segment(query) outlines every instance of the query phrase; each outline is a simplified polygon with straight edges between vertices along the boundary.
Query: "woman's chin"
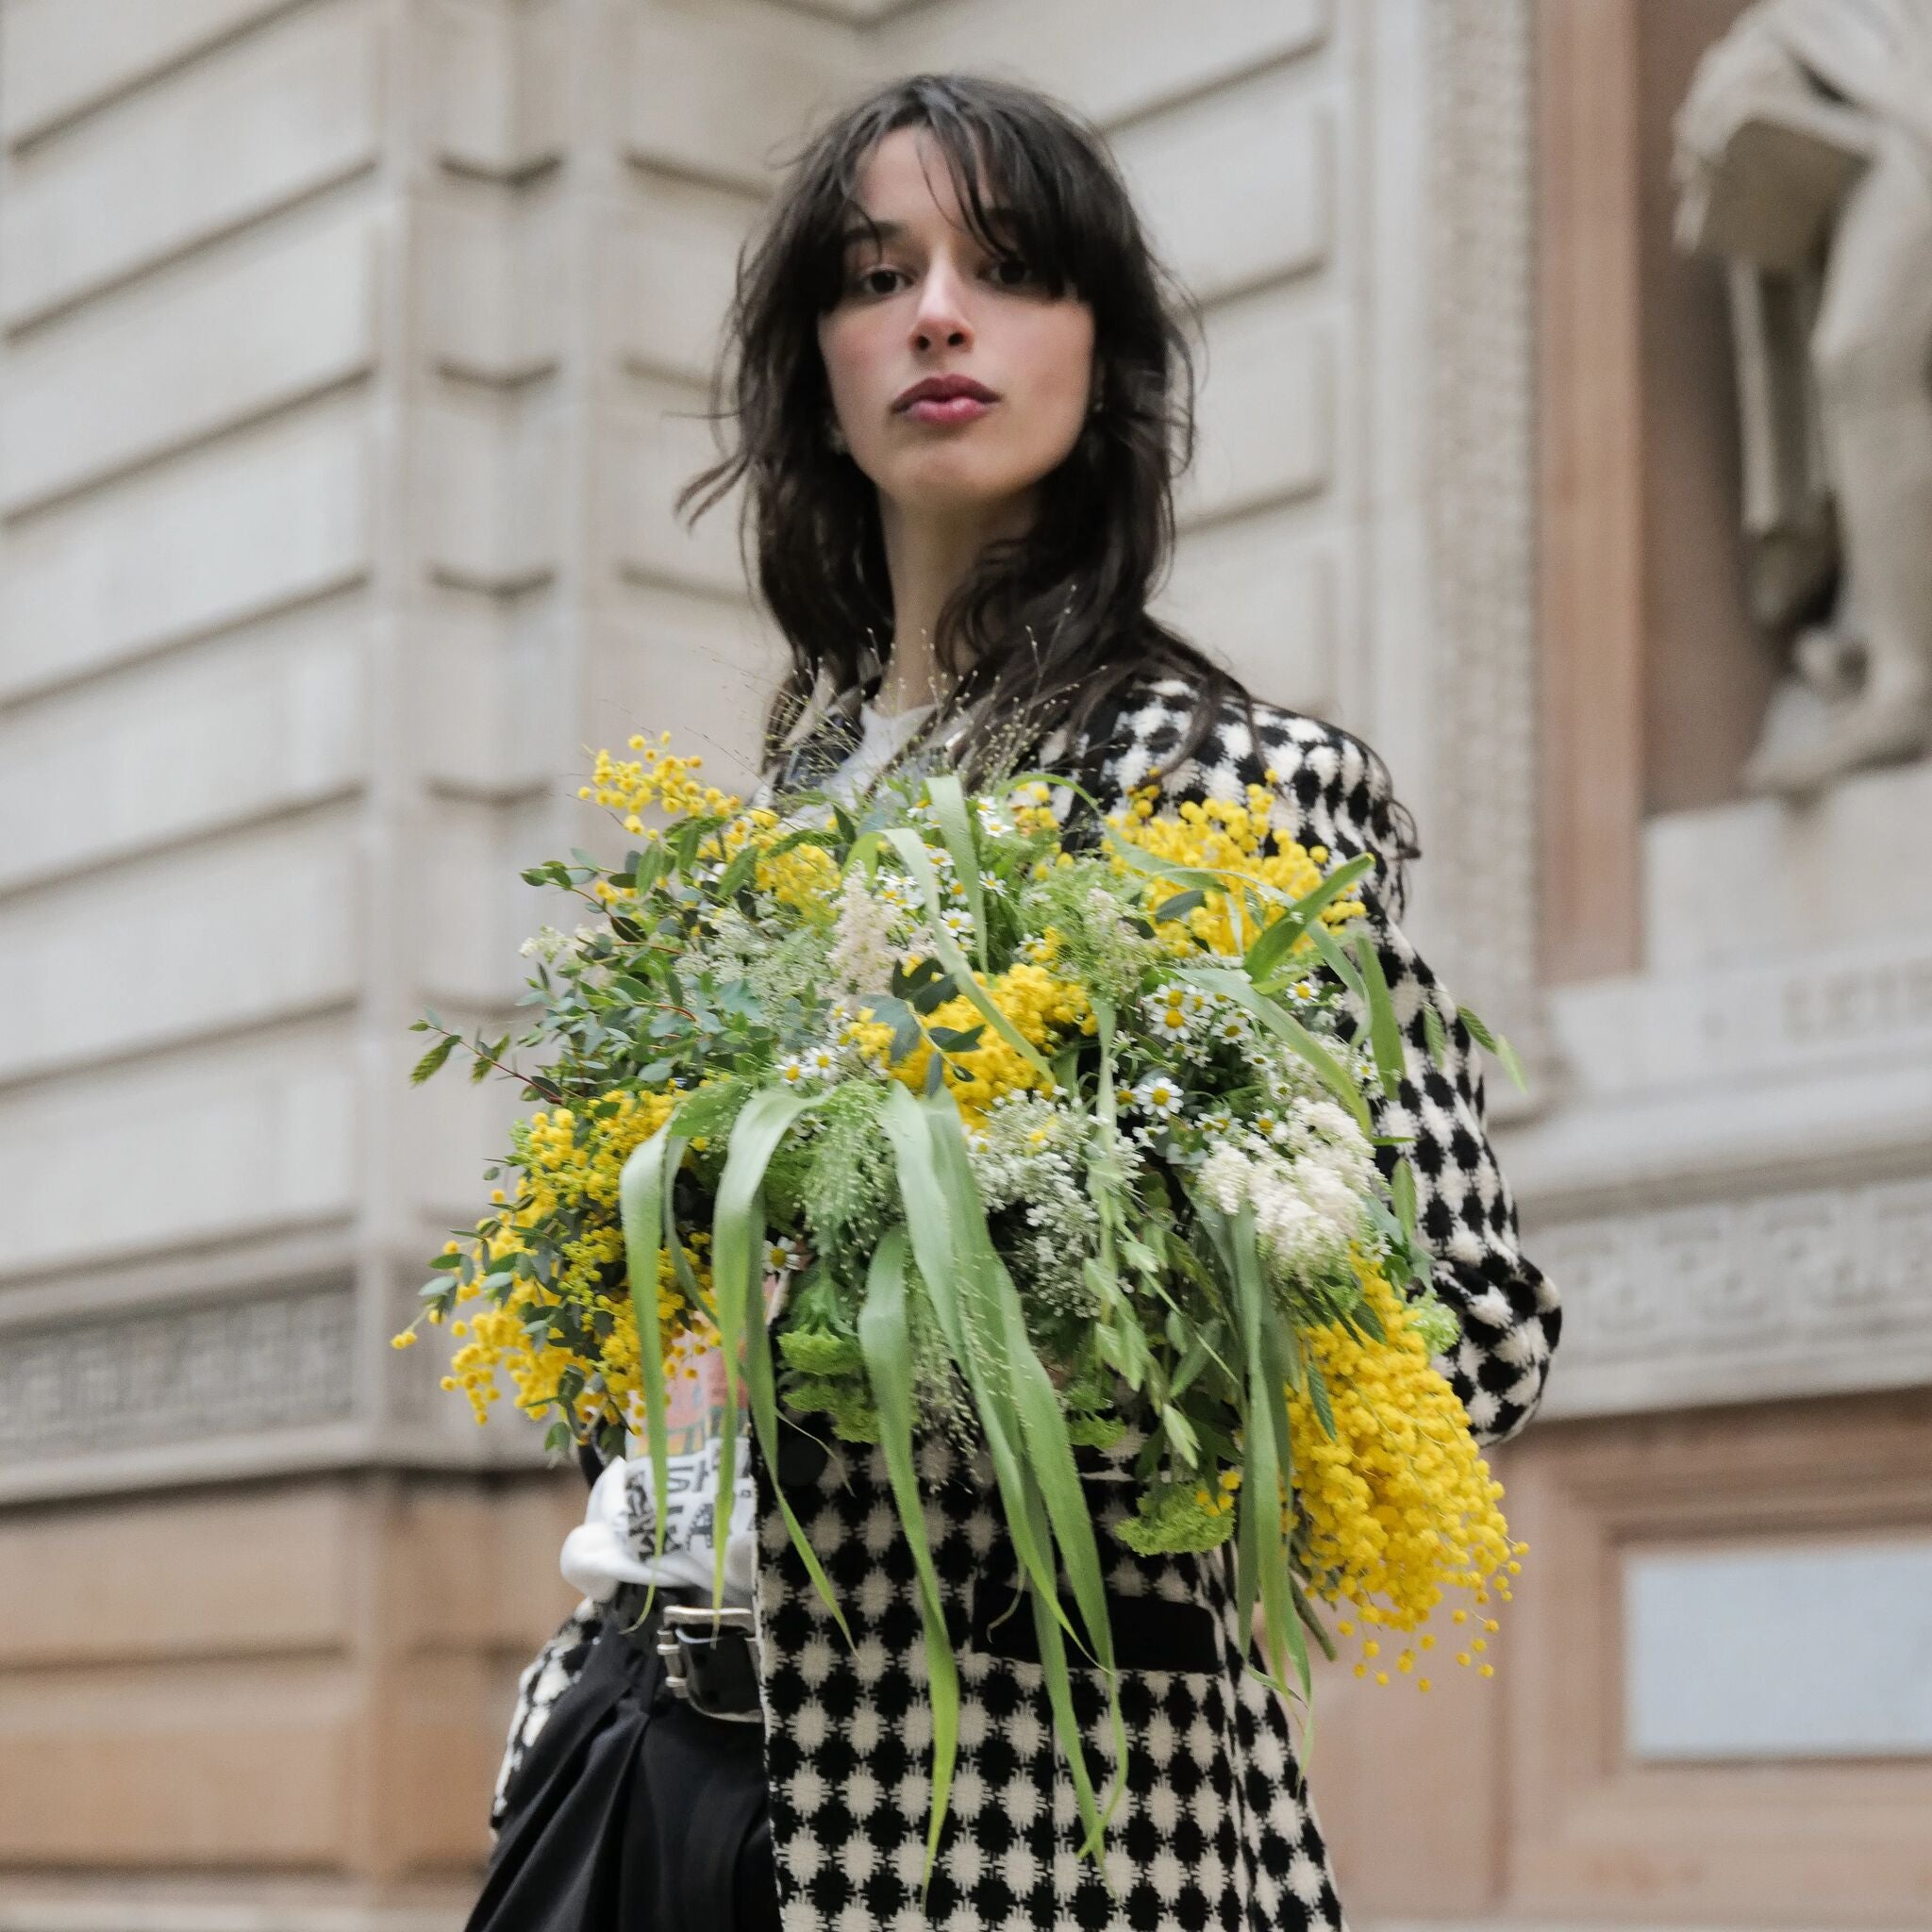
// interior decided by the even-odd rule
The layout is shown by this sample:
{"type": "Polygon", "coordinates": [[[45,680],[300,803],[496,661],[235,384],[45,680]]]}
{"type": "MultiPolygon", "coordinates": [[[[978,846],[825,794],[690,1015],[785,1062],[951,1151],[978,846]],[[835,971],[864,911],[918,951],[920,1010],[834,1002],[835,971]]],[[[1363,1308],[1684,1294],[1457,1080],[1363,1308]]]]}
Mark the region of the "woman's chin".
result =
{"type": "Polygon", "coordinates": [[[1031,469],[994,468],[962,451],[933,450],[918,460],[896,463],[879,488],[905,511],[938,519],[981,519],[1024,496],[1040,478],[1031,469]]]}

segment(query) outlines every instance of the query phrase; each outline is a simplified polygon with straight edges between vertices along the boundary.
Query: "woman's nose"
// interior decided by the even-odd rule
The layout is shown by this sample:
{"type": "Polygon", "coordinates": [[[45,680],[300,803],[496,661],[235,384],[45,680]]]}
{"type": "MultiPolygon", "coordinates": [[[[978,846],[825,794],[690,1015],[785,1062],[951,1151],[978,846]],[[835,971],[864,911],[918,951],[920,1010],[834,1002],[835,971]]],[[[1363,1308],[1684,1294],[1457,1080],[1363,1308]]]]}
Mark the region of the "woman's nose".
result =
{"type": "Polygon", "coordinates": [[[972,342],[972,326],[966,312],[963,283],[958,272],[944,260],[936,260],[929,268],[921,285],[920,297],[914,313],[911,331],[914,347],[925,349],[940,341],[958,347],[972,342]]]}

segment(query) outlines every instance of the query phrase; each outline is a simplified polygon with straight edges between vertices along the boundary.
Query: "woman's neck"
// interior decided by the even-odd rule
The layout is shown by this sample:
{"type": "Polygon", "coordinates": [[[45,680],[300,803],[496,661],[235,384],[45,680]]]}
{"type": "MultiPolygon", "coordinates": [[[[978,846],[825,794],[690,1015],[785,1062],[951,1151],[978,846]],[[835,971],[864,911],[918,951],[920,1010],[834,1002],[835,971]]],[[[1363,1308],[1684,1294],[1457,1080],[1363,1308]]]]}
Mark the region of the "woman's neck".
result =
{"type": "Polygon", "coordinates": [[[1035,493],[1030,491],[999,503],[948,515],[908,510],[881,495],[881,531],[893,598],[894,628],[891,648],[873,705],[881,714],[890,715],[938,700],[947,680],[940,663],[934,640],[941,609],[992,540],[1024,534],[1036,511],[1035,493]]]}

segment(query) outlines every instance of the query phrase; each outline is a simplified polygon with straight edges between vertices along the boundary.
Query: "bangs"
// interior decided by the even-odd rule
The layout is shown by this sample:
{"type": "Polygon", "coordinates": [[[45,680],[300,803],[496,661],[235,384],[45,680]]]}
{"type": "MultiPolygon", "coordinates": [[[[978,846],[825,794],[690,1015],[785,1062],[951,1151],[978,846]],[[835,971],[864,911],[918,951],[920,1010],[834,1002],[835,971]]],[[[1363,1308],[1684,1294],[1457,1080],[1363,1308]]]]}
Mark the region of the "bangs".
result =
{"type": "Polygon", "coordinates": [[[844,287],[846,252],[855,230],[879,242],[878,228],[858,201],[858,183],[867,158],[884,136],[905,125],[928,131],[942,156],[965,229],[991,256],[1020,255],[1035,270],[1047,292],[1057,299],[1072,289],[1089,298],[1103,277],[1104,239],[1110,228],[1108,199],[1091,183],[1083,195],[1077,155],[1058,131],[977,104],[966,105],[923,91],[913,101],[901,100],[884,125],[855,126],[810,225],[811,283],[820,313],[836,306],[844,287]]]}

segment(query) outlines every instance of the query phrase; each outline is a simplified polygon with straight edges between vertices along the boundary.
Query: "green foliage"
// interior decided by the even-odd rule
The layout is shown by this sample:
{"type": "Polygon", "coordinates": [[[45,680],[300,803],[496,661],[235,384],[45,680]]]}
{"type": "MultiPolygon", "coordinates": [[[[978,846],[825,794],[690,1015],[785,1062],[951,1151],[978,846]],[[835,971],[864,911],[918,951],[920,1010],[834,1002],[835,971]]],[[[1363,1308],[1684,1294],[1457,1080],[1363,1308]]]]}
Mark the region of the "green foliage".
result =
{"type": "Polygon", "coordinates": [[[1054,930],[1059,941],[1055,969],[1077,980],[1093,995],[1119,1008],[1133,999],[1160,971],[1164,960],[1144,920],[1130,920],[1122,883],[1108,861],[1089,858],[1049,870],[1043,878],[1029,885],[1022,902],[1023,921],[1034,931],[1054,930]]]}
{"type": "Polygon", "coordinates": [[[803,1195],[803,1215],[819,1250],[845,1280],[858,1280],[895,1204],[892,1169],[884,1155],[881,1116],[886,1095],[882,1085],[853,1082],[836,1089],[819,1113],[803,1195]]]}
{"type": "Polygon", "coordinates": [[[1231,1538],[1235,1524],[1234,1512],[1217,1513],[1200,1500],[1210,1493],[1197,1485],[1183,1482],[1159,1484],[1141,1492],[1135,1515],[1115,1526],[1114,1534],[1130,1548],[1143,1556],[1205,1552],[1220,1547],[1231,1538]]]}

